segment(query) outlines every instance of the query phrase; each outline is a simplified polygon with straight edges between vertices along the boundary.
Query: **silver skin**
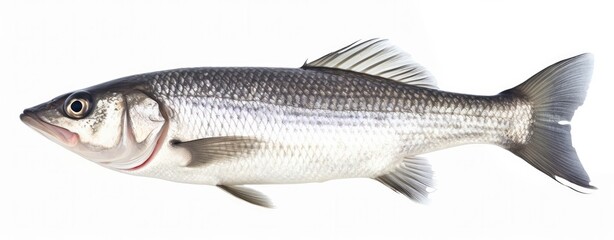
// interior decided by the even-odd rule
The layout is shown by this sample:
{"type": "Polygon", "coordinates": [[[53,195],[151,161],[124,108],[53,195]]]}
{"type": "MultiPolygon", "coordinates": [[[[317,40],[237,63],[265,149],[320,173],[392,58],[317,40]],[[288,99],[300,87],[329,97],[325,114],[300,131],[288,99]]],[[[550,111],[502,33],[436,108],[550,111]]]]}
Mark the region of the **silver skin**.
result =
{"type": "Polygon", "coordinates": [[[488,143],[509,146],[525,141],[530,120],[530,107],[527,103],[509,96],[482,97],[442,92],[350,72],[337,72],[322,70],[247,68],[203,68],[167,71],[140,76],[146,84],[146,91],[154,93],[152,97],[172,115],[166,140],[187,141],[212,137],[237,136],[258,139],[250,153],[240,154],[239,159],[222,160],[208,166],[185,168],[191,161],[190,154],[181,148],[166,147],[160,155],[180,156],[150,163],[152,170],[143,168],[142,172],[154,171],[155,177],[184,182],[218,185],[315,182],[341,178],[365,177],[374,178],[392,170],[405,158],[448,147],[470,143],[488,143]]]}
{"type": "MultiPolygon", "coordinates": [[[[415,84],[410,84],[364,73],[314,64],[296,69],[270,68],[190,68],[149,73],[127,77],[61,96],[47,103],[25,110],[21,117],[24,122],[47,137],[72,151],[105,167],[129,174],[159,178],[177,182],[225,186],[260,184],[318,182],[342,178],[374,178],[420,202],[431,184],[431,173],[427,163],[411,161],[418,155],[458,145],[476,143],[494,144],[513,151],[527,144],[533,134],[536,108],[531,98],[513,91],[507,91],[495,96],[479,96],[451,93],[415,84]],[[87,116],[76,119],[67,115],[68,102],[80,94],[91,99],[87,116]],[[412,178],[401,183],[393,179],[379,178],[400,170],[412,178]],[[410,185],[409,190],[397,185],[410,185]]],[[[222,188],[241,198],[246,189],[222,188]]],[[[249,202],[267,206],[257,200],[249,202]]]]}

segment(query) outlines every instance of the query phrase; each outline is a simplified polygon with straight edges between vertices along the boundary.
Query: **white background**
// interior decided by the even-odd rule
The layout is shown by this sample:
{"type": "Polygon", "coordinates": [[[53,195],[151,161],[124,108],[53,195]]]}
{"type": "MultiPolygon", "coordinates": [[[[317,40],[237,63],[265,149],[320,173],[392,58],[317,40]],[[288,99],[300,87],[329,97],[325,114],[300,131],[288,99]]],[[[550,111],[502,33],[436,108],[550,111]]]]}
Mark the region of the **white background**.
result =
{"type": "Polygon", "coordinates": [[[0,165],[0,239],[610,239],[614,238],[614,183],[611,127],[613,66],[612,8],[605,4],[556,1],[398,1],[382,0],[370,2],[347,1],[74,1],[1,1],[0,6],[0,53],[2,158],[0,165]],[[121,174],[98,166],[54,144],[20,122],[18,116],[23,109],[48,100],[60,94],[123,76],[156,70],[195,66],[248,66],[299,67],[307,58],[312,59],[357,40],[373,37],[389,38],[432,72],[443,90],[480,94],[494,94],[518,84],[551,63],[584,52],[595,53],[595,70],[585,105],[576,112],[572,132],[574,144],[598,191],[592,194],[580,194],[558,184],[505,150],[485,145],[464,146],[428,154],[436,172],[437,188],[429,205],[417,204],[369,179],[352,179],[309,184],[255,186],[274,200],[278,208],[271,210],[246,204],[213,187],[182,184],[121,174]]]}

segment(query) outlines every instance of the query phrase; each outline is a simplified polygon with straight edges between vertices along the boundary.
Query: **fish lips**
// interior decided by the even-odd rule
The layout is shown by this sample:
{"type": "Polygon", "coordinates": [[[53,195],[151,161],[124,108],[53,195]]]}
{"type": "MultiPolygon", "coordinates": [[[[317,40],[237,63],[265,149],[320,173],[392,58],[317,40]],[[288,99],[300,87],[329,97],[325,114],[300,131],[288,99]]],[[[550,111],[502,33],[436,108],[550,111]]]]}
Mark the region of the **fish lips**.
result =
{"type": "Polygon", "coordinates": [[[47,122],[43,121],[36,113],[29,109],[26,109],[20,116],[21,121],[43,135],[51,140],[67,147],[72,147],[76,146],[79,142],[79,138],[78,134],[72,132],[64,128],[56,126],[47,122]]]}

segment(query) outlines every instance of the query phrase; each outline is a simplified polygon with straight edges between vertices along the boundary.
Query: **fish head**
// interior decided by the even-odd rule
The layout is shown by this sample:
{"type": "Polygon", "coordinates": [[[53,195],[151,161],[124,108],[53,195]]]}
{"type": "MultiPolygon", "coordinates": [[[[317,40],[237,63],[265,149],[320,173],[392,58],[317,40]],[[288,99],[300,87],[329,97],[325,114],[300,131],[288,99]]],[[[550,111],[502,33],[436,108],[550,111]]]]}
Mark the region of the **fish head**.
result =
{"type": "Polygon", "coordinates": [[[23,122],[51,140],[83,157],[106,167],[118,170],[129,170],[141,167],[153,156],[164,132],[165,120],[156,101],[138,90],[120,91],[100,90],[95,89],[91,90],[82,90],[60,96],[48,102],[27,109],[19,116],[23,122]]]}

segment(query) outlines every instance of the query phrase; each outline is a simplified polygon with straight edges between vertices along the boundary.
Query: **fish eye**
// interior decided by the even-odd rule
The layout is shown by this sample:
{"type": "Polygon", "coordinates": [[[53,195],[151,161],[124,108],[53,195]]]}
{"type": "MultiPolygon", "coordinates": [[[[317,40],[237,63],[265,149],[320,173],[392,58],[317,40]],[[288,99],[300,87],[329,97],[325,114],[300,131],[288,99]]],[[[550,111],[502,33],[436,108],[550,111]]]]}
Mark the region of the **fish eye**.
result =
{"type": "Polygon", "coordinates": [[[77,92],[70,95],[66,100],[64,104],[64,111],[67,116],[74,119],[79,119],[83,118],[89,114],[91,106],[91,95],[86,92],[77,92]]]}

